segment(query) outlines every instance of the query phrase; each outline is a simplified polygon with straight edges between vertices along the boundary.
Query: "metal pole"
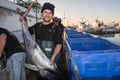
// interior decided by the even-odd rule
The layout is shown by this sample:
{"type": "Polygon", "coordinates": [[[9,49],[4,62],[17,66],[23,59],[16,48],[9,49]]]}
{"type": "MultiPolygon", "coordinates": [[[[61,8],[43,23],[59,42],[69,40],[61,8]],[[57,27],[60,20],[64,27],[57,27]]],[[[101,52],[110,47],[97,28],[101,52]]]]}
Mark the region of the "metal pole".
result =
{"type": "Polygon", "coordinates": [[[36,9],[36,24],[38,21],[38,17],[37,14],[38,16],[37,11],[37,2],[39,1],[36,0],[36,7],[35,5],[36,9]]]}

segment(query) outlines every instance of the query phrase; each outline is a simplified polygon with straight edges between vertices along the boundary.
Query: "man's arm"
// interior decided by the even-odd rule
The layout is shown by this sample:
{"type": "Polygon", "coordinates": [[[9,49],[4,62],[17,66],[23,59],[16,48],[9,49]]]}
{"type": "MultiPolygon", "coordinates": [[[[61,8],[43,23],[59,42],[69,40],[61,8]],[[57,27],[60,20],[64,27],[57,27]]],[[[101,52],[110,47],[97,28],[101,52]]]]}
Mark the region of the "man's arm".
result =
{"type": "Polygon", "coordinates": [[[0,58],[2,55],[2,53],[6,43],[7,38],[6,33],[5,35],[4,33],[0,35],[0,58]]]}
{"type": "Polygon", "coordinates": [[[36,24],[30,27],[29,28],[27,17],[24,17],[20,15],[19,17],[20,21],[24,20],[24,25],[28,30],[31,34],[32,36],[34,33],[34,32],[33,29],[34,31],[33,26],[37,25],[36,24]]]}
{"type": "Polygon", "coordinates": [[[55,48],[52,56],[50,61],[52,65],[54,62],[56,57],[59,53],[61,49],[62,45],[63,44],[57,44],[55,48]]]}

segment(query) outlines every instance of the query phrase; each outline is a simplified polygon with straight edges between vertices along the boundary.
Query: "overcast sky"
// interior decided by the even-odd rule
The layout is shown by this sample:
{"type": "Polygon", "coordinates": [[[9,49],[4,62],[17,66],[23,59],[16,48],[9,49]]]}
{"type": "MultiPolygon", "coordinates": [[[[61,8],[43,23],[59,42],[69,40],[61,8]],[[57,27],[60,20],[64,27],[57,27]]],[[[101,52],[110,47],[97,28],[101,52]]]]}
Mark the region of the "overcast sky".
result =
{"type": "Polygon", "coordinates": [[[78,20],[80,21],[82,17],[85,20],[87,20],[91,22],[95,20],[96,19],[98,19],[105,22],[112,21],[120,21],[120,0],[39,0],[37,1],[41,3],[42,6],[44,4],[42,3],[48,2],[52,3],[56,6],[55,11],[55,16],[57,16],[63,18],[65,15],[66,19],[67,19],[71,21],[74,20],[74,21],[78,21],[78,20]]]}

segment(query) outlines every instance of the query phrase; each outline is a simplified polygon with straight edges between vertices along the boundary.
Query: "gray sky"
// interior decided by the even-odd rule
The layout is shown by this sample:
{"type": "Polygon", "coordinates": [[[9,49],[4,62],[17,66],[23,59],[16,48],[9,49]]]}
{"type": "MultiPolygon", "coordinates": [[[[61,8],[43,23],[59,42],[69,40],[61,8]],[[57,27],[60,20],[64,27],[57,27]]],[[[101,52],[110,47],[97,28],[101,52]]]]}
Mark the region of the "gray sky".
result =
{"type": "Polygon", "coordinates": [[[73,20],[76,21],[80,21],[81,19],[82,18],[89,21],[90,22],[94,21],[96,19],[100,19],[98,20],[106,22],[111,21],[120,21],[120,0],[39,0],[37,1],[41,3],[42,6],[44,4],[42,3],[48,2],[52,3],[56,6],[55,11],[55,16],[61,17],[62,19],[65,15],[66,19],[67,19],[71,21],[73,20]]]}

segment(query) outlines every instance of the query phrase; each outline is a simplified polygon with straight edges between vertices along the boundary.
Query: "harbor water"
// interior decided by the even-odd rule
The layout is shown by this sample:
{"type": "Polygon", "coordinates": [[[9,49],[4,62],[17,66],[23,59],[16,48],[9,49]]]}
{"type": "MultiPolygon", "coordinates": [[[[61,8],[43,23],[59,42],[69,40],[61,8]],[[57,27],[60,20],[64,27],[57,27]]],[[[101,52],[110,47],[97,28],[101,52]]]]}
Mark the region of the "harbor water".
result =
{"type": "Polygon", "coordinates": [[[98,35],[100,36],[108,38],[120,38],[120,33],[116,33],[118,34],[108,34],[98,35]]]}

